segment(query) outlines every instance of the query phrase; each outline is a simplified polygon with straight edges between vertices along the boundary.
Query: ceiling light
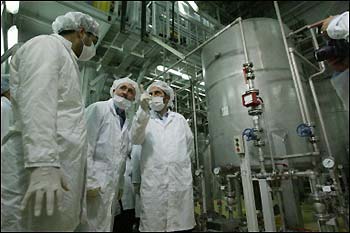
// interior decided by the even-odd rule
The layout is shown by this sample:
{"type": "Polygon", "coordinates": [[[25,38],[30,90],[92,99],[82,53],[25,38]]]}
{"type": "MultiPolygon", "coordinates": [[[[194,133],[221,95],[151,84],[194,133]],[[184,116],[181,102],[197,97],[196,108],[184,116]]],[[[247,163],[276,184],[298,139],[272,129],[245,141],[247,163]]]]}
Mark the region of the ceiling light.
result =
{"type": "Polygon", "coordinates": [[[199,9],[197,5],[194,1],[187,1],[195,12],[198,12],[198,8],[199,9]]]}
{"type": "MultiPolygon", "coordinates": [[[[189,75],[181,73],[181,72],[171,69],[170,69],[167,71],[173,74],[183,78],[183,79],[188,80],[191,78],[189,75]]],[[[158,66],[157,67],[158,70],[163,72],[169,68],[167,68],[161,65],[160,65],[158,66]]]]}
{"type": "Polygon", "coordinates": [[[6,1],[6,9],[8,12],[13,14],[17,14],[19,9],[19,1],[6,1]]]}
{"type": "Polygon", "coordinates": [[[13,25],[8,31],[8,46],[9,50],[13,46],[18,43],[18,30],[16,25],[13,25]]]}
{"type": "Polygon", "coordinates": [[[205,82],[203,81],[199,83],[201,84],[200,85],[204,86],[205,84],[205,82]]]}

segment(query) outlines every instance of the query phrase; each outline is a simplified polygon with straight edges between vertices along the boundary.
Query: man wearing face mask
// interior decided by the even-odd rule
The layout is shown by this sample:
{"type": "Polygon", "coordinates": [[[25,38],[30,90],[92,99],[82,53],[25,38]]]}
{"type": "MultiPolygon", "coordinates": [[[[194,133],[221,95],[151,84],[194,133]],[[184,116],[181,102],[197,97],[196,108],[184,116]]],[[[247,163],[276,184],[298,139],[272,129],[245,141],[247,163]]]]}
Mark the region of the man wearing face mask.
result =
{"type": "Polygon", "coordinates": [[[126,158],[131,151],[131,146],[129,138],[128,123],[125,112],[131,105],[135,101],[139,99],[139,91],[137,83],[126,77],[121,79],[115,80],[110,90],[111,98],[106,101],[97,102],[89,106],[86,111],[88,142],[88,156],[87,179],[87,211],[89,231],[97,231],[102,232],[111,231],[113,221],[112,209],[113,201],[117,198],[116,194],[120,188],[120,182],[124,177],[126,158]]]}
{"type": "Polygon", "coordinates": [[[79,12],[70,12],[62,16],[57,17],[52,26],[54,34],[36,36],[28,41],[18,50],[11,60],[10,69],[10,87],[14,121],[14,126],[3,140],[3,144],[1,160],[1,231],[74,231],[80,223],[85,191],[85,174],[87,141],[83,98],[80,85],[80,73],[76,59],[87,60],[93,57],[95,53],[94,47],[99,33],[98,24],[94,19],[87,15],[79,12]]]}
{"type": "Polygon", "coordinates": [[[133,121],[131,129],[131,135],[133,144],[142,145],[141,159],[140,163],[141,177],[140,196],[141,198],[140,231],[151,231],[155,232],[164,231],[189,231],[194,228],[195,224],[194,215],[193,190],[191,166],[191,162],[193,154],[193,136],[186,120],[183,116],[168,109],[172,104],[174,97],[174,92],[164,81],[157,81],[149,86],[146,93],[142,93],[140,106],[133,121]],[[149,100],[150,102],[151,112],[149,109],[149,100]]]}

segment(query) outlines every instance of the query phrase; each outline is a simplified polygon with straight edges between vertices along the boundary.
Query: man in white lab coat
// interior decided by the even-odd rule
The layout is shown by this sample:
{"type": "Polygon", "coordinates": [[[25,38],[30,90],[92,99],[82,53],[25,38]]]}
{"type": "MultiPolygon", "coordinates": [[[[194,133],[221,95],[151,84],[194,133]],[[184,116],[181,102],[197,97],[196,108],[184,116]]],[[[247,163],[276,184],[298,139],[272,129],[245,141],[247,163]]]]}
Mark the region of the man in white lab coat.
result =
{"type": "MultiPolygon", "coordinates": [[[[331,79],[331,82],[341,100],[342,100],[344,107],[347,112],[347,116],[349,120],[349,57],[345,58],[346,59],[332,58],[327,60],[331,67],[336,71],[331,79]]],[[[349,12],[347,11],[339,15],[331,16],[325,20],[323,24],[321,29],[324,34],[328,37],[335,40],[344,39],[349,43],[349,12]]]]}
{"type": "Polygon", "coordinates": [[[89,106],[86,111],[88,142],[87,191],[87,211],[89,231],[111,231],[113,222],[112,206],[116,197],[117,191],[120,189],[119,184],[124,175],[126,158],[131,149],[129,137],[128,124],[125,111],[131,106],[132,102],[138,100],[139,96],[139,92],[137,83],[126,77],[114,81],[112,86],[110,92],[112,98],[106,101],[97,102],[89,106]]]}
{"type": "Polygon", "coordinates": [[[10,89],[14,120],[14,126],[3,140],[1,160],[1,231],[74,231],[80,222],[84,192],[86,157],[86,126],[84,118],[84,105],[81,90],[79,69],[77,59],[87,61],[95,55],[94,43],[98,43],[99,25],[91,16],[78,12],[70,12],[56,18],[51,27],[55,34],[37,36],[29,40],[18,50],[11,60],[10,67],[10,89]],[[46,211],[41,209],[46,206],[46,211]]]}
{"type": "Polygon", "coordinates": [[[146,93],[142,93],[140,106],[133,121],[131,132],[133,144],[142,145],[141,159],[140,163],[141,177],[141,185],[140,189],[141,201],[140,231],[153,231],[157,232],[164,231],[168,232],[173,231],[185,231],[193,229],[195,225],[193,195],[193,187],[191,167],[191,158],[193,151],[193,136],[186,120],[183,116],[167,109],[171,105],[174,98],[173,90],[164,82],[158,81],[149,86],[146,93]],[[149,111],[148,103],[151,99],[151,111],[149,111]]]}
{"type": "Polygon", "coordinates": [[[13,117],[11,104],[10,99],[9,77],[9,75],[7,74],[2,74],[1,77],[1,139],[0,143],[2,140],[7,133],[8,133],[10,125],[13,123],[13,117]]]}

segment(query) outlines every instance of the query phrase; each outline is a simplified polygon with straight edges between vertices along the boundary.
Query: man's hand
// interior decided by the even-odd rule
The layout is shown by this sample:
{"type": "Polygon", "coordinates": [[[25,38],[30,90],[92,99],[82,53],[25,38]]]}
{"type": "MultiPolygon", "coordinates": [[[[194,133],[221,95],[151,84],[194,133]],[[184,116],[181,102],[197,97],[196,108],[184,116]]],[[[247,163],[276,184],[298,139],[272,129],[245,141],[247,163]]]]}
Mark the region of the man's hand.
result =
{"type": "Polygon", "coordinates": [[[141,93],[140,101],[140,105],[142,109],[146,112],[149,112],[149,102],[151,101],[151,97],[145,90],[144,92],[143,85],[140,85],[140,90],[142,94],[141,93]]]}
{"type": "Polygon", "coordinates": [[[322,34],[324,34],[327,38],[329,37],[327,33],[327,29],[329,24],[332,20],[334,17],[335,16],[330,16],[324,20],[322,25],[321,30],[322,34]]]}
{"type": "Polygon", "coordinates": [[[60,169],[55,167],[37,167],[31,172],[29,186],[22,201],[21,208],[23,211],[28,204],[29,198],[35,194],[34,215],[36,216],[40,216],[43,203],[44,196],[46,196],[46,211],[48,216],[52,216],[54,211],[54,204],[56,198],[56,203],[59,211],[62,211],[63,194],[63,190],[69,191],[67,183],[60,169]]]}

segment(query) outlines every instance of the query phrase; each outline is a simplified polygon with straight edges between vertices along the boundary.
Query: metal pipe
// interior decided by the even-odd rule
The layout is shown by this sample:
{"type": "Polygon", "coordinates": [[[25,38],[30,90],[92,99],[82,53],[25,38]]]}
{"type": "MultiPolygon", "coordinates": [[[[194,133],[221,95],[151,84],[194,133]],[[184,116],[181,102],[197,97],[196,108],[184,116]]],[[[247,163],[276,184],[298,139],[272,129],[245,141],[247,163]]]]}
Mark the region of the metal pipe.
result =
{"type": "MultiPolygon", "coordinates": [[[[192,107],[193,118],[194,134],[194,140],[196,164],[196,169],[198,170],[202,169],[200,167],[199,157],[198,146],[198,135],[197,122],[196,105],[195,98],[194,83],[191,79],[191,87],[192,107]]],[[[202,171],[200,177],[201,181],[202,201],[202,218],[206,218],[207,210],[206,195],[205,190],[206,192],[204,176],[202,171]]],[[[206,231],[206,224],[204,221],[203,226],[203,231],[206,231]]],[[[206,219],[202,220],[206,221],[206,219]]]]}
{"type": "Polygon", "coordinates": [[[245,205],[248,231],[250,232],[255,231],[253,232],[257,232],[259,231],[259,227],[257,219],[255,201],[254,191],[252,181],[252,177],[250,165],[250,153],[249,149],[248,142],[245,138],[243,138],[244,142],[245,152],[244,156],[241,158],[241,162],[240,166],[241,170],[241,177],[243,190],[244,200],[245,205]]]}
{"type": "Polygon", "coordinates": [[[304,107],[306,119],[309,124],[311,123],[311,120],[309,108],[308,108],[305,94],[301,81],[301,77],[300,77],[298,68],[294,54],[294,48],[289,48],[289,51],[292,64],[294,68],[295,74],[296,79],[298,87],[300,91],[301,100],[304,107]]]}
{"type": "Polygon", "coordinates": [[[244,32],[243,26],[241,18],[240,17],[239,23],[240,27],[240,31],[241,35],[243,48],[245,59],[245,63],[248,63],[249,61],[247,49],[245,37],[244,32]]]}
{"type": "MultiPolygon", "coordinates": [[[[323,135],[324,135],[325,143],[326,143],[327,151],[329,156],[333,157],[333,156],[330,145],[327,132],[325,126],[325,125],[320,107],[320,106],[313,82],[313,78],[314,78],[324,73],[326,69],[325,68],[324,62],[320,62],[319,64],[321,69],[320,72],[318,72],[314,74],[309,77],[309,82],[312,94],[315,104],[316,108],[319,118],[323,135]]],[[[311,35],[313,40],[313,44],[315,48],[316,49],[318,49],[319,48],[317,40],[315,35],[313,29],[310,29],[311,35]]]]}
{"type": "Polygon", "coordinates": [[[224,32],[233,26],[242,19],[240,17],[236,19],[231,23],[221,30],[215,34],[210,38],[198,46],[186,55],[181,59],[172,65],[167,68],[167,69],[157,76],[152,79],[151,82],[152,82],[156,79],[163,75],[165,73],[166,73],[172,68],[183,61],[184,60],[185,60],[194,53],[206,45],[210,42],[215,39],[224,32]]]}
{"type": "Polygon", "coordinates": [[[280,215],[282,226],[282,232],[285,232],[286,230],[285,216],[284,212],[283,203],[282,192],[279,187],[277,191],[278,206],[279,204],[280,215]]]}
{"type": "Polygon", "coordinates": [[[279,23],[282,35],[282,38],[286,52],[286,53],[290,68],[295,89],[296,89],[296,93],[299,106],[299,107],[303,121],[304,122],[306,122],[306,116],[305,118],[304,108],[301,99],[297,83],[295,77],[294,69],[292,64],[288,49],[288,44],[286,39],[285,32],[283,27],[283,23],[281,17],[277,1],[274,1],[274,5],[276,13],[279,23]]]}
{"type": "Polygon", "coordinates": [[[20,47],[23,43],[21,42],[19,43],[18,43],[14,45],[9,49],[5,51],[3,55],[1,57],[1,64],[7,60],[10,56],[14,55],[18,48],[20,48],[20,47]]]}
{"type": "Polygon", "coordinates": [[[295,50],[293,51],[295,55],[296,55],[301,59],[307,64],[313,68],[318,71],[320,71],[320,69],[309,61],[309,60],[302,55],[298,52],[295,50]]]}
{"type": "MultiPolygon", "coordinates": [[[[311,156],[317,156],[321,154],[318,152],[307,152],[309,153],[304,153],[294,154],[286,155],[279,157],[280,156],[275,156],[274,159],[282,160],[284,159],[288,159],[299,158],[311,156]]],[[[267,159],[269,159],[268,157],[267,159]]]]}

